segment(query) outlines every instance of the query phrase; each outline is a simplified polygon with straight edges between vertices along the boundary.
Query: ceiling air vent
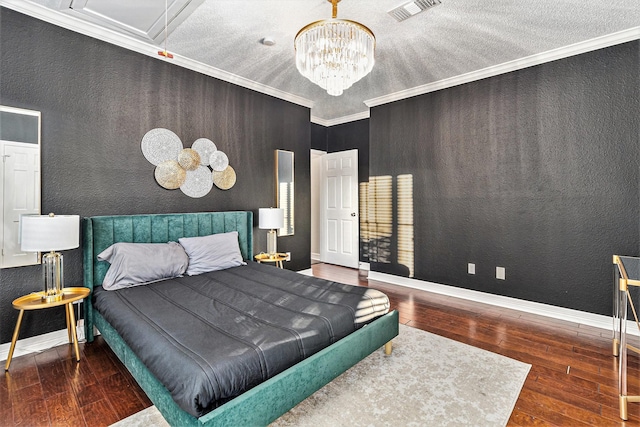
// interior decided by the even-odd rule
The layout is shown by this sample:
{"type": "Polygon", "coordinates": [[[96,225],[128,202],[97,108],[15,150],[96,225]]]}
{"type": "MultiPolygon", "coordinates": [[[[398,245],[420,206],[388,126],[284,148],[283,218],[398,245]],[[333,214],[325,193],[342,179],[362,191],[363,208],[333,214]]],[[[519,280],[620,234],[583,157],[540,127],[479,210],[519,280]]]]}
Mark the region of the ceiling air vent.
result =
{"type": "Polygon", "coordinates": [[[414,0],[416,1],[409,2],[387,12],[395,19],[399,22],[403,21],[421,12],[437,5],[441,4],[441,0],[414,0]]]}

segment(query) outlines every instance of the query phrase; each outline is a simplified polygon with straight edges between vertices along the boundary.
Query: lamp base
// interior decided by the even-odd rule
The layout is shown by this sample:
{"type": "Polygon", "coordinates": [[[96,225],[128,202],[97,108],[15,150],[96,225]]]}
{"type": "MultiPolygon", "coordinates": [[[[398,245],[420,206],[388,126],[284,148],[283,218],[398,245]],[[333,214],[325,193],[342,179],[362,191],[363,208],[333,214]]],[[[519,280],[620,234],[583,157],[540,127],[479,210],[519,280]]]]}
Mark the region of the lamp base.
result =
{"type": "Polygon", "coordinates": [[[267,253],[271,259],[275,258],[277,254],[277,235],[276,230],[272,229],[268,231],[267,238],[267,253]]]}
{"type": "Polygon", "coordinates": [[[63,293],[62,291],[64,279],[63,272],[63,255],[52,251],[42,255],[42,260],[43,282],[44,284],[42,300],[47,302],[60,301],[63,297],[63,293]]]}
{"type": "Polygon", "coordinates": [[[49,302],[61,301],[63,298],[63,293],[58,294],[60,295],[53,295],[49,296],[43,295],[41,299],[44,302],[51,303],[49,302]]]}

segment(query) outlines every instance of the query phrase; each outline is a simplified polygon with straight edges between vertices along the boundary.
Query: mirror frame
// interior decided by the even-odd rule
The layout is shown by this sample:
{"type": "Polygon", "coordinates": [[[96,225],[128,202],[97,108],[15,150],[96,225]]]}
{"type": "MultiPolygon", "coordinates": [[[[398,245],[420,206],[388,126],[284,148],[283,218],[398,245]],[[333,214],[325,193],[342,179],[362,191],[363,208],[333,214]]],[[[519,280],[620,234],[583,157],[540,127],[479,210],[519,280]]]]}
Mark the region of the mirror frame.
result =
{"type": "Polygon", "coordinates": [[[289,236],[294,235],[295,227],[294,202],[295,186],[294,152],[283,150],[275,150],[275,189],[276,207],[280,208],[284,210],[284,227],[278,230],[278,236],[289,236]],[[285,191],[287,187],[290,191],[285,191]]]}
{"type": "Polygon", "coordinates": [[[41,167],[42,163],[41,158],[41,112],[39,111],[0,105],[0,113],[7,113],[33,117],[37,117],[37,142],[33,142],[24,140],[3,139],[0,134],[0,155],[3,159],[0,169],[1,180],[0,181],[0,200],[2,200],[2,208],[0,211],[0,222],[3,228],[0,234],[0,243],[3,253],[0,257],[0,268],[5,268],[35,265],[40,264],[40,253],[36,252],[20,252],[19,247],[19,241],[13,242],[12,236],[19,240],[19,223],[7,215],[5,211],[6,205],[5,181],[6,168],[5,155],[6,157],[5,147],[10,146],[37,146],[37,169],[38,175],[37,182],[34,182],[36,192],[37,192],[34,209],[24,213],[41,214],[41,167]]]}

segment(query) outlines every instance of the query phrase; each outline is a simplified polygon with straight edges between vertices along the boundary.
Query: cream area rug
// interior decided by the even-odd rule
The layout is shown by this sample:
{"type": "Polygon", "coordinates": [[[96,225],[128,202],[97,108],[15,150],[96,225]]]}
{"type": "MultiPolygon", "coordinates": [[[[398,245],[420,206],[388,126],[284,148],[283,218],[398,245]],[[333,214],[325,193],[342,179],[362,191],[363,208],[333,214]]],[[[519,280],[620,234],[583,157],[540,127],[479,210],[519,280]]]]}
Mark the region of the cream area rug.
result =
{"type": "MultiPolygon", "coordinates": [[[[361,426],[505,426],[509,418],[531,366],[518,361],[407,326],[400,325],[400,333],[393,343],[393,355],[385,356],[382,350],[375,352],[272,423],[271,427],[300,426],[312,427],[361,426]]],[[[168,426],[155,407],[151,407],[113,425],[119,427],[168,426]]]]}

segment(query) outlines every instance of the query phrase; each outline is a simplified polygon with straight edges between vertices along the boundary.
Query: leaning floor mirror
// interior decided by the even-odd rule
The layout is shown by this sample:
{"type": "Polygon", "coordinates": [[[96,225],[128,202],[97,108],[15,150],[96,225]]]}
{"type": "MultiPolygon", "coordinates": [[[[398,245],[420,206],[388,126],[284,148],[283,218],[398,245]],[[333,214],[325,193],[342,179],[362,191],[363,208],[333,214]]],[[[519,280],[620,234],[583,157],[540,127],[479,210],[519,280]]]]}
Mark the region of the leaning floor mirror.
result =
{"type": "Polygon", "coordinates": [[[0,268],[13,267],[38,264],[38,252],[24,252],[20,249],[19,238],[19,224],[21,215],[30,214],[40,214],[40,154],[41,112],[5,106],[0,106],[0,149],[3,160],[0,164],[0,174],[2,181],[0,188],[0,198],[2,205],[0,212],[0,221],[3,225],[0,234],[0,241],[2,248],[0,259],[0,268]]]}
{"type": "Polygon", "coordinates": [[[284,226],[278,230],[278,236],[288,236],[294,234],[294,152],[283,150],[276,150],[275,154],[276,190],[276,197],[277,207],[284,210],[284,226]]]}

